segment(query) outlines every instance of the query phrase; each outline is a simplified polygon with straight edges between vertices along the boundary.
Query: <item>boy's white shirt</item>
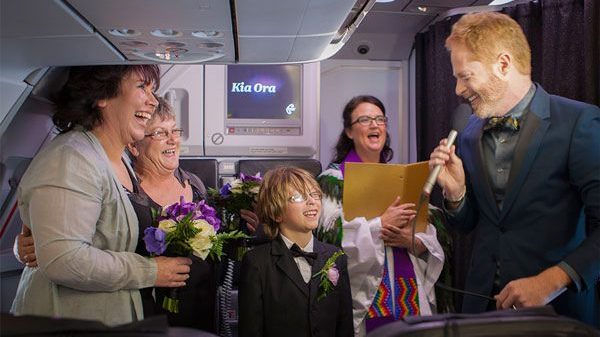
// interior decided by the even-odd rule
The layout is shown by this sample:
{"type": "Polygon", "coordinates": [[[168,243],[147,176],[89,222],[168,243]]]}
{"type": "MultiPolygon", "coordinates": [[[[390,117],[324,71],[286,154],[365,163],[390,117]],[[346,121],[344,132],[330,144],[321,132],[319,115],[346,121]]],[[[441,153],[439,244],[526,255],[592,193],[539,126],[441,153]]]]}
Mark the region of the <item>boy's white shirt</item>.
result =
{"type": "MultiPolygon", "coordinates": [[[[304,257],[298,256],[300,257],[294,257],[294,260],[305,282],[308,283],[312,277],[311,272],[312,274],[312,267],[304,257]]],[[[311,235],[311,238],[305,247],[300,247],[303,251],[308,252],[314,252],[314,236],[311,235]]],[[[289,250],[293,245],[295,243],[280,233],[285,245],[286,245],[289,250]]]]}

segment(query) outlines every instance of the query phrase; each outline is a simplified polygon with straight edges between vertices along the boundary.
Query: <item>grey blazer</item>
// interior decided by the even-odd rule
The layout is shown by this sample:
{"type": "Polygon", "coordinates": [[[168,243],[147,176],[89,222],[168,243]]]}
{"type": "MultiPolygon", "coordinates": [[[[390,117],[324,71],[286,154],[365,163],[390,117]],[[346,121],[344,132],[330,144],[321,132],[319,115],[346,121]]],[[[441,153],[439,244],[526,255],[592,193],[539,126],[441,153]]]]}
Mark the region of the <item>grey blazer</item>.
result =
{"type": "Polygon", "coordinates": [[[138,221],[125,191],[118,180],[99,141],[91,132],[75,130],[58,136],[34,158],[19,186],[19,208],[22,220],[32,228],[39,268],[24,268],[11,311],[19,315],[27,314],[95,320],[112,326],[144,318],[138,289],[153,286],[158,270],[154,261],[134,253],[138,236],[138,221]]]}

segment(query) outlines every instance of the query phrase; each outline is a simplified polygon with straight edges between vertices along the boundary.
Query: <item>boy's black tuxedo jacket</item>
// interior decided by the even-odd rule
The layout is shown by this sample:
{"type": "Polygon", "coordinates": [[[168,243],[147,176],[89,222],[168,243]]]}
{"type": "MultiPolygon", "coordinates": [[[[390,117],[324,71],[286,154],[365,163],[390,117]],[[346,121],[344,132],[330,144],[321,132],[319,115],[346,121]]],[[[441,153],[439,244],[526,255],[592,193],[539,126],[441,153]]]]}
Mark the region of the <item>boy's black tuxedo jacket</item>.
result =
{"type": "MultiPolygon", "coordinates": [[[[352,307],[346,256],[339,257],[336,262],[340,275],[337,286],[323,299],[317,300],[319,289],[319,278],[312,278],[308,284],[305,283],[289,249],[285,245],[280,236],[272,241],[257,247],[245,254],[242,264],[239,288],[239,337],[308,337],[353,337],[352,307]]],[[[312,276],[320,271],[327,259],[340,248],[320,242],[314,239],[314,248],[317,258],[312,267],[312,276]]]]}

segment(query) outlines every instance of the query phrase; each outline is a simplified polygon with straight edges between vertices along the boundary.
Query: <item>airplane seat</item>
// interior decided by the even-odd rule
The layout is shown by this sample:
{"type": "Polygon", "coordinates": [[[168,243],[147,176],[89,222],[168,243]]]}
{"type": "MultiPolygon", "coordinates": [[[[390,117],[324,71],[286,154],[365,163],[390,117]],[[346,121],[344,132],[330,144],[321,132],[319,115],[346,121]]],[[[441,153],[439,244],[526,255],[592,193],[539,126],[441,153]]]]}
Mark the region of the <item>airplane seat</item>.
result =
{"type": "Polygon", "coordinates": [[[254,175],[260,171],[262,177],[268,170],[281,166],[292,166],[304,169],[311,173],[316,178],[322,171],[321,163],[315,159],[248,159],[248,160],[239,160],[239,173],[243,173],[246,175],[254,175]]]}
{"type": "Polygon", "coordinates": [[[0,321],[2,328],[2,336],[34,336],[39,337],[62,336],[110,337],[110,336],[153,337],[216,337],[217,335],[196,329],[180,327],[169,327],[166,316],[162,315],[149,317],[149,318],[127,324],[110,327],[100,322],[95,321],[65,318],[59,318],[27,315],[25,316],[15,316],[3,312],[0,316],[0,321]]]}
{"type": "Polygon", "coordinates": [[[599,337],[598,331],[592,327],[574,319],[558,315],[550,305],[545,307],[524,308],[516,310],[510,310],[494,311],[477,314],[441,314],[429,316],[410,316],[392,323],[380,327],[370,332],[366,337],[405,337],[414,336],[425,337],[444,336],[448,335],[466,337],[484,336],[489,337],[533,337],[537,336],[552,337],[566,336],[575,337],[599,337]]]}
{"type": "Polygon", "coordinates": [[[204,184],[206,188],[218,188],[218,163],[216,159],[195,159],[181,158],[180,161],[180,166],[181,168],[198,176],[204,184]]]}

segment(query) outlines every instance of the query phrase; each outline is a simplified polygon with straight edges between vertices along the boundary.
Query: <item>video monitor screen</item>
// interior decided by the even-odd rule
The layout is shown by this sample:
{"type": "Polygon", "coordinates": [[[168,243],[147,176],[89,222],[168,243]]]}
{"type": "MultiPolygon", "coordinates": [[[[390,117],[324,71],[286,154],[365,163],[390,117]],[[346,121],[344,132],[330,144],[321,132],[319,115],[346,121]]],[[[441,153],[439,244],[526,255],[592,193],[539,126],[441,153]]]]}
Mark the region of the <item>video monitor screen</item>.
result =
{"type": "Polygon", "coordinates": [[[300,120],[301,113],[302,65],[228,65],[227,70],[227,121],[240,120],[287,120],[300,120]]]}

